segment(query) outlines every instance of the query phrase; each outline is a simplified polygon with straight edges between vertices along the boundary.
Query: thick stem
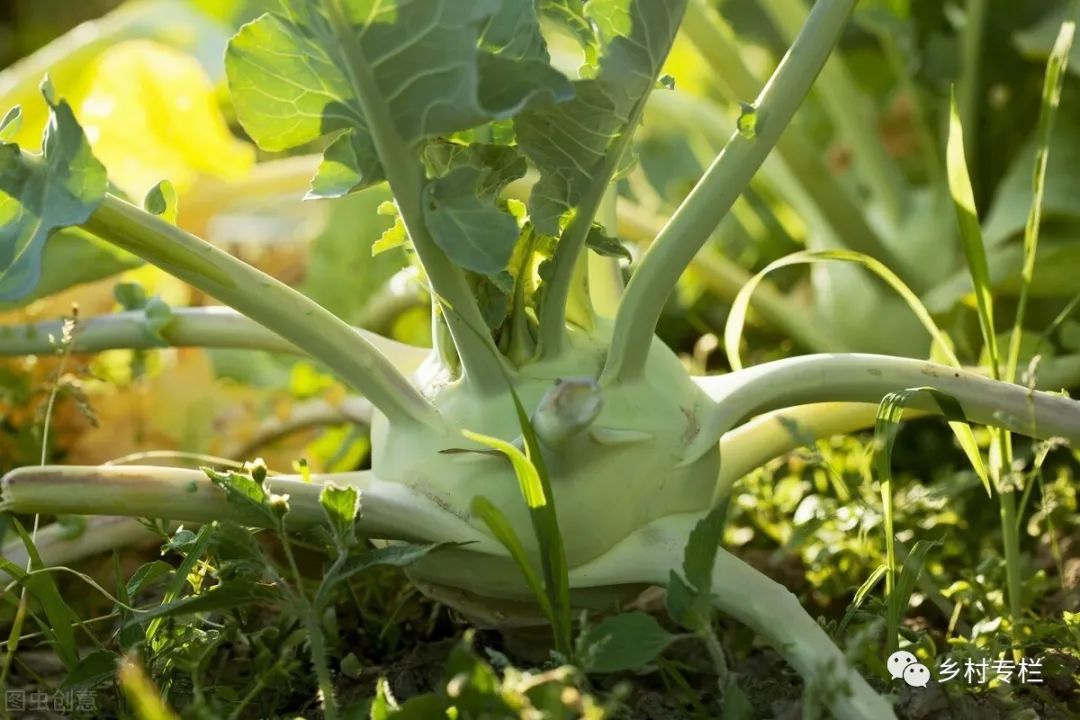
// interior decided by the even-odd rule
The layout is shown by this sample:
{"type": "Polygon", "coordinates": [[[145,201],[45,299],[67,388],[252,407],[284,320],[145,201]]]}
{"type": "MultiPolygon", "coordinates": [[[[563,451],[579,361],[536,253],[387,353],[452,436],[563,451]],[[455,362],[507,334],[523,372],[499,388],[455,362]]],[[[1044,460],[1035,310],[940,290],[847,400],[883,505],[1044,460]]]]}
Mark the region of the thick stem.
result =
{"type": "MultiPolygon", "coordinates": [[[[198,522],[218,520],[254,521],[226,499],[225,492],[200,471],[149,466],[49,466],[19,468],[0,479],[0,512],[94,515],[118,515],[198,522]]],[[[401,484],[381,481],[369,471],[314,475],[310,484],[295,476],[272,476],[269,482],[274,493],[290,495],[289,526],[299,528],[319,524],[326,520],[318,499],[322,484],[332,483],[357,487],[362,494],[363,509],[357,531],[364,536],[405,541],[447,541],[470,542],[469,550],[505,555],[499,544],[421,494],[401,484]]]]}
{"type": "MultiPolygon", "coordinates": [[[[843,402],[801,405],[773,411],[756,417],[722,435],[720,439],[721,464],[713,504],[722,500],[731,490],[736,481],[753,470],[790,451],[824,438],[873,428],[879,408],[878,402],[862,403],[843,402]]],[[[1065,356],[1048,362],[1038,373],[1036,387],[1052,391],[1080,384],[1080,356],[1065,356]]],[[[908,407],[902,416],[905,420],[925,416],[927,412],[908,407]]],[[[714,384],[713,378],[699,377],[695,379],[708,393],[714,384]]]]}
{"type": "MultiPolygon", "coordinates": [[[[172,308],[170,321],[156,336],[149,331],[145,314],[139,310],[81,319],[71,345],[73,353],[92,353],[115,349],[152,349],[166,347],[194,347],[256,350],[306,355],[305,351],[249,318],[227,307],[202,307],[198,308],[172,308]]],[[[53,338],[60,338],[63,321],[47,321],[23,326],[0,326],[0,355],[54,354],[57,350],[53,338]]],[[[400,373],[412,373],[426,358],[430,351],[394,341],[358,327],[355,332],[389,360],[400,373]]]]}
{"type": "MultiPolygon", "coordinates": [[[[837,690],[824,694],[831,709],[841,720],[883,720],[896,717],[889,703],[874,691],[851,665],[843,653],[801,605],[791,592],[723,549],[719,548],[712,572],[713,605],[723,613],[746,625],[768,640],[808,683],[826,683],[837,690]]],[[[571,583],[574,588],[604,586],[641,582],[667,586],[671,572],[680,568],[689,534],[701,516],[696,514],[662,518],[630,536],[598,559],[571,571],[571,583]]]]}
{"type": "Polygon", "coordinates": [[[807,23],[756,102],[754,132],[745,134],[736,132],[712,165],[673,216],[647,253],[629,283],[617,316],[612,340],[602,378],[605,383],[639,377],[643,371],[652,337],[663,306],[681,274],[750,181],[791,120],[839,37],[854,6],[855,0],[821,0],[816,3],[807,23]]]}
{"type": "MultiPolygon", "coordinates": [[[[687,448],[682,462],[689,462],[711,448],[723,434],[747,418],[782,407],[821,402],[851,402],[878,403],[889,392],[929,386],[954,399],[963,414],[967,421],[993,426],[1039,438],[1058,436],[1080,443],[1080,402],[1064,397],[986,378],[970,372],[929,362],[896,357],[862,354],[804,356],[767,363],[722,376],[696,379],[698,383],[716,402],[715,410],[701,422],[701,430],[687,448]]],[[[944,411],[928,393],[919,393],[911,398],[910,408],[938,414],[944,411]]]]}
{"type": "MultiPolygon", "coordinates": [[[[723,501],[731,492],[734,485],[739,479],[773,459],[798,448],[808,446],[821,439],[862,430],[874,425],[879,405],[871,403],[819,403],[781,409],[760,416],[723,434],[719,441],[721,464],[712,504],[723,501]]],[[[905,413],[905,418],[919,415],[916,411],[905,413]]],[[[699,382],[707,379],[698,377],[699,382]]]]}
{"type": "MultiPolygon", "coordinates": [[[[877,120],[872,104],[858,88],[841,56],[835,53],[822,69],[816,91],[842,140],[851,145],[856,170],[860,173],[874,196],[880,203],[891,222],[896,223],[902,214],[905,192],[903,179],[896,165],[890,157],[877,127],[877,120]]],[[[808,13],[805,0],[763,0],[762,6],[786,41],[793,42],[808,13]]]]}
{"type": "Polygon", "coordinates": [[[441,419],[431,406],[387,358],[351,327],[307,297],[212,245],[113,196],[108,196],[85,224],[89,231],[143,258],[227,304],[304,350],[373,402],[392,422],[421,424],[436,428],[442,427],[441,419]]]}
{"type": "Polygon", "coordinates": [[[422,208],[422,194],[425,183],[423,169],[418,159],[401,137],[354,31],[350,25],[340,0],[321,0],[346,60],[345,71],[354,87],[370,132],[404,224],[431,286],[432,293],[445,308],[445,316],[465,373],[465,380],[480,394],[496,394],[505,392],[504,375],[501,359],[462,271],[452,263],[432,237],[424,220],[422,208]]]}
{"type": "Polygon", "coordinates": [[[593,177],[592,184],[576,208],[573,218],[561,236],[554,255],[554,274],[545,291],[539,312],[540,336],[540,350],[543,357],[556,357],[562,352],[564,342],[568,301],[588,234],[605,195],[609,192],[610,182],[626,149],[629,145],[650,93],[646,92],[638,101],[621,133],[609,149],[593,177]]]}

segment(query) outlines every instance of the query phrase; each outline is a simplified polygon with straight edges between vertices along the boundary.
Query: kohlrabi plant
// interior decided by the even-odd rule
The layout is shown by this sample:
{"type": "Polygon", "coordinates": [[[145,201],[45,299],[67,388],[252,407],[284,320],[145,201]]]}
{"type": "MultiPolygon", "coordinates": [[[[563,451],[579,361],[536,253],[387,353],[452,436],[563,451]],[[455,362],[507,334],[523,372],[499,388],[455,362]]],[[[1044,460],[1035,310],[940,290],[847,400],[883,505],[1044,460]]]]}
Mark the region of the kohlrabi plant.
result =
{"type": "MultiPolygon", "coordinates": [[[[884,396],[902,391],[907,409],[947,415],[965,448],[978,458],[968,421],[1039,437],[1080,438],[1080,403],[936,363],[872,355],[813,355],[774,362],[715,377],[696,377],[654,334],[662,307],[683,272],[775,146],[840,36],[856,0],[818,0],[774,75],[740,119],[728,142],[637,264],[624,289],[618,262],[624,251],[612,236],[613,182],[632,164],[631,140],[651,95],[672,92],[660,72],[686,10],[686,0],[320,0],[282,0],[276,9],[243,26],[229,44],[225,63],[233,103],[242,128],[267,152],[318,145],[326,150],[308,191],[311,199],[338,197],[378,183],[389,184],[397,224],[384,241],[405,244],[432,292],[432,351],[412,348],[352,327],[310,299],[175,225],[175,198],[168,183],[157,185],[140,208],[114,192],[69,106],[46,80],[42,89],[51,111],[39,155],[11,143],[20,111],[7,113],[0,132],[0,298],[13,299],[34,293],[57,240],[107,242],[164,269],[230,307],[163,310],[152,303],[116,315],[80,320],[65,353],[171,345],[264,349],[307,354],[371,402],[372,470],[310,478],[271,476],[272,492],[290,497],[287,523],[294,528],[325,522],[317,488],[330,482],[360,491],[359,533],[384,542],[454,543],[407,569],[418,588],[481,622],[507,625],[542,617],[555,604],[581,609],[608,609],[650,585],[688,588],[769,640],[809,682],[828,678],[832,710],[843,718],[890,718],[893,712],[789,591],[722,549],[682,559],[691,532],[726,494],[732,480],[809,438],[866,427],[884,396]],[[553,65],[548,46],[574,46],[581,61],[570,77],[553,65]],[[529,189],[527,203],[506,192],[524,181],[529,189]]],[[[3,510],[24,513],[124,515],[190,521],[241,519],[210,475],[189,470],[127,467],[22,467],[3,478],[3,510]]],[[[52,353],[60,324],[0,328],[0,353],[52,353]]],[[[941,357],[953,358],[946,342],[935,334],[941,357]]]]}

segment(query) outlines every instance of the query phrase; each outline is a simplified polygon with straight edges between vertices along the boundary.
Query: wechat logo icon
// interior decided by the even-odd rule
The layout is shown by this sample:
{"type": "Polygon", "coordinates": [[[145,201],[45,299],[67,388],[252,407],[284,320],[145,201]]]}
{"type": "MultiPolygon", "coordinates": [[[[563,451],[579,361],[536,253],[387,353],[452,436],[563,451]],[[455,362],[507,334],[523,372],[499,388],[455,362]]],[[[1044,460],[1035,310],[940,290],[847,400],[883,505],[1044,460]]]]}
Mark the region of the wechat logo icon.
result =
{"type": "Polygon", "coordinates": [[[929,669],[923,664],[919,663],[915,655],[907,651],[900,650],[891,654],[887,661],[887,667],[893,679],[903,679],[906,684],[912,687],[924,687],[929,683],[930,677],[929,669]]]}

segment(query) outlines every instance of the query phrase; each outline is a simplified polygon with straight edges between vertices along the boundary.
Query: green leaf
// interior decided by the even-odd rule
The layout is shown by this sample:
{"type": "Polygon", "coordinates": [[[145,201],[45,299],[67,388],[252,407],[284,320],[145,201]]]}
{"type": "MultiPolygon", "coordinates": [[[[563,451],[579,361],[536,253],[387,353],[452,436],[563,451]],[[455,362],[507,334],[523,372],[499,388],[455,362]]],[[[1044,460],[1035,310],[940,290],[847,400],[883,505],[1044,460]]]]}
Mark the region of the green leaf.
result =
{"type": "Polygon", "coordinates": [[[149,333],[164,344],[169,344],[163,334],[174,319],[172,308],[159,296],[155,295],[148,299],[144,311],[146,328],[149,333]]]}
{"type": "MultiPolygon", "coordinates": [[[[373,259],[373,246],[384,231],[397,225],[396,212],[386,186],[377,186],[326,205],[326,228],[315,240],[309,251],[307,275],[300,289],[308,296],[350,323],[362,323],[371,299],[401,267],[400,258],[390,256],[373,259]],[[381,209],[385,206],[393,210],[394,225],[390,224],[381,209]]],[[[387,327],[371,328],[386,333],[387,327]]],[[[405,239],[403,225],[401,239],[405,239]]]]}
{"type": "Polygon", "coordinates": [[[959,225],[962,244],[974,287],[980,325],[985,345],[990,361],[992,375],[996,378],[1000,374],[999,357],[994,327],[992,287],[983,239],[965,154],[963,129],[960,122],[959,112],[954,91],[950,105],[950,121],[947,148],[947,166],[948,182],[959,225]]]}
{"type": "Polygon", "coordinates": [[[698,624],[695,618],[695,608],[697,593],[675,570],[671,570],[667,584],[666,607],[669,616],[675,621],[684,627],[693,628],[698,624]]]}
{"type": "Polygon", "coordinates": [[[608,235],[602,225],[594,224],[591,228],[586,238],[586,245],[599,255],[606,257],[622,258],[628,261],[632,259],[630,251],[615,237],[608,235]]]}
{"type": "MultiPolygon", "coordinates": [[[[520,2],[485,0],[463,4],[446,0],[393,0],[375,3],[370,0],[343,0],[344,11],[403,141],[411,146],[427,138],[449,134],[513,115],[536,101],[552,102],[570,97],[570,83],[548,65],[531,32],[520,42],[494,47],[508,32],[522,29],[529,22],[520,2]]],[[[226,69],[239,121],[264,150],[286,150],[338,133],[312,186],[311,197],[334,197],[384,178],[355,86],[347,72],[349,63],[330,23],[316,4],[307,0],[282,0],[280,9],[244,26],[231,42],[226,57],[226,69]]]]}
{"type": "Polygon", "coordinates": [[[155,560],[139,567],[130,577],[125,586],[126,594],[130,597],[135,597],[148,585],[152,583],[159,578],[163,577],[174,571],[174,568],[169,564],[160,560],[155,560]]]}
{"type": "Polygon", "coordinates": [[[26,155],[14,144],[0,143],[0,301],[21,299],[33,291],[41,278],[43,253],[46,241],[54,230],[80,225],[87,220],[104,198],[107,186],[105,169],[92,154],[89,144],[70,107],[65,101],[56,101],[47,80],[41,90],[51,109],[42,144],[43,152],[37,156],[26,155]]]}
{"type": "Polygon", "coordinates": [[[41,261],[42,274],[36,286],[30,293],[10,301],[0,301],[0,312],[24,306],[39,299],[80,284],[93,282],[107,278],[142,265],[143,260],[77,227],[71,227],[54,231],[45,243],[41,261]]]}
{"type": "Polygon", "coordinates": [[[149,335],[160,342],[164,346],[169,345],[163,333],[173,319],[173,315],[171,307],[157,295],[148,298],[143,287],[137,283],[123,282],[114,286],[113,294],[118,303],[127,311],[142,311],[144,315],[144,326],[149,335]]]}
{"type": "Polygon", "coordinates": [[[686,0],[592,0],[585,5],[583,14],[576,8],[580,3],[547,3],[544,10],[555,13],[584,33],[580,23],[592,23],[596,29],[596,41],[604,48],[594,77],[575,81],[575,98],[562,104],[539,107],[515,117],[514,125],[522,150],[540,171],[541,176],[530,197],[530,215],[539,232],[556,236],[562,215],[579,204],[594,182],[599,170],[608,162],[607,155],[623,132],[632,131],[628,126],[655,85],[657,77],[666,58],[685,10],[686,0]]]}
{"type": "Polygon", "coordinates": [[[277,517],[270,508],[271,493],[265,479],[258,481],[248,474],[232,471],[223,473],[204,467],[203,471],[214,484],[222,488],[226,495],[226,500],[251,519],[252,524],[265,524],[271,527],[276,526],[277,517]]]}
{"type": "Polygon", "coordinates": [[[754,715],[754,708],[746,694],[738,684],[734,676],[729,676],[728,681],[723,691],[723,704],[721,710],[720,720],[746,720],[754,715]]]}
{"type": "Polygon", "coordinates": [[[423,198],[424,220],[435,241],[455,264],[478,273],[489,275],[502,271],[509,261],[519,234],[517,222],[514,216],[478,198],[479,184],[483,177],[483,171],[470,166],[460,166],[443,177],[430,181],[424,189],[423,198]]]}
{"type": "MultiPolygon", "coordinates": [[[[172,549],[184,552],[184,559],[177,568],[173,579],[162,598],[162,602],[157,611],[177,601],[187,583],[187,578],[201,558],[213,537],[214,524],[207,524],[199,528],[197,535],[186,531],[178,530],[169,543],[172,549]]],[[[151,641],[156,634],[162,623],[161,618],[157,617],[151,610],[151,621],[147,627],[146,634],[147,641],[151,641]]],[[[139,618],[146,617],[143,613],[139,618]]]]}
{"type": "Polygon", "coordinates": [[[143,204],[145,211],[158,216],[175,225],[178,213],[178,201],[176,189],[170,181],[163,180],[151,188],[145,196],[143,204]]]}
{"type": "Polygon", "coordinates": [[[540,21],[535,0],[501,0],[499,9],[488,21],[482,32],[479,43],[481,49],[508,59],[517,60],[536,60],[547,62],[549,58],[545,41],[541,31],[540,21]]]}
{"type": "Polygon", "coordinates": [[[521,571],[527,584],[543,613],[554,627],[555,619],[551,604],[542,582],[517,533],[505,514],[484,496],[474,496],[471,505],[471,513],[483,521],[493,535],[507,550],[521,571]]]}
{"type": "Polygon", "coordinates": [[[360,509],[360,493],[355,487],[326,484],[319,494],[319,502],[326,516],[339,549],[348,549],[355,541],[355,522],[360,509]]]}
{"type": "Polygon", "coordinates": [[[669,582],[668,595],[668,611],[672,618],[687,628],[699,630],[709,622],[712,599],[712,571],[725,524],[725,512],[723,506],[717,506],[698,522],[690,534],[684,554],[683,573],[685,580],[672,571],[669,582]]]}
{"type": "Polygon", "coordinates": [[[471,167],[480,172],[476,185],[476,195],[486,201],[494,202],[505,185],[524,176],[527,170],[527,164],[524,157],[514,147],[484,143],[465,144],[453,141],[436,139],[426,143],[421,158],[430,177],[442,178],[459,167],[471,167]]]}
{"type": "Polygon", "coordinates": [[[612,616],[595,625],[590,625],[579,639],[579,662],[587,672],[610,673],[641,668],[659,656],[677,637],[663,629],[653,616],[640,612],[631,612],[612,616]]]}
{"type": "Polygon", "coordinates": [[[723,507],[716,507],[709,512],[694,528],[689,537],[684,556],[683,569],[686,580],[700,592],[707,594],[711,592],[712,582],[712,571],[725,523],[725,515],[723,507]]]}
{"type": "Polygon", "coordinates": [[[162,604],[136,616],[140,620],[150,619],[156,621],[169,617],[175,617],[247,606],[258,603],[274,603],[280,600],[280,594],[276,588],[244,581],[222,584],[202,593],[178,598],[162,604]]]}
{"type": "Polygon", "coordinates": [[[15,137],[19,132],[22,126],[22,111],[20,106],[14,106],[8,111],[0,121],[0,142],[5,143],[13,142],[15,137]]]}
{"type": "Polygon", "coordinates": [[[398,705],[392,694],[387,680],[381,677],[377,680],[375,697],[372,701],[369,716],[369,720],[391,720],[394,711],[398,709],[398,705]]]}
{"type": "Polygon", "coordinates": [[[113,294],[115,299],[125,311],[130,311],[141,310],[146,306],[147,298],[145,290],[141,284],[132,282],[122,282],[115,285],[113,289],[113,294]]]}
{"type": "Polygon", "coordinates": [[[42,630],[53,639],[54,651],[69,671],[73,670],[79,661],[79,653],[73,629],[80,623],[79,617],[64,600],[52,575],[47,572],[36,572],[45,568],[38,550],[32,538],[19,521],[13,517],[10,521],[27,552],[31,574],[0,556],[0,568],[23,585],[31,596],[41,605],[47,623],[41,623],[42,630]]]}

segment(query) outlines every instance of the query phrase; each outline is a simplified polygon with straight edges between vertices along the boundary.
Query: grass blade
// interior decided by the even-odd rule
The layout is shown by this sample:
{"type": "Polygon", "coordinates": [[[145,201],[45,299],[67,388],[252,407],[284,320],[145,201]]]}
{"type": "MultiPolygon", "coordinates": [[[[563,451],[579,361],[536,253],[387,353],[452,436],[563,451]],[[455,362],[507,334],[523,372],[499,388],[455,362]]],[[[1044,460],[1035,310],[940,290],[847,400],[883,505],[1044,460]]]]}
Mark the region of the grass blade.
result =
{"type": "Polygon", "coordinates": [[[31,573],[24,572],[13,564],[5,561],[3,570],[18,580],[40,604],[50,627],[42,623],[42,630],[53,639],[57,655],[69,671],[73,670],[80,659],[73,629],[81,622],[77,615],[64,600],[53,577],[49,573],[35,572],[43,569],[44,565],[37,548],[28,532],[17,519],[11,518],[12,526],[26,547],[31,573]]]}
{"type": "Polygon", "coordinates": [[[477,496],[472,499],[471,511],[484,522],[495,537],[507,550],[521,570],[542,611],[554,628],[556,624],[551,605],[543,584],[534,567],[520,539],[505,514],[487,498],[483,496],[477,496]]]}
{"type": "MultiPolygon", "coordinates": [[[[882,568],[885,581],[886,612],[886,651],[892,653],[897,647],[899,626],[926,554],[929,548],[924,541],[919,541],[904,561],[904,568],[897,572],[891,461],[896,437],[905,407],[913,396],[920,393],[928,394],[935,399],[946,417],[954,417],[961,412],[959,404],[951,397],[932,388],[925,387],[909,389],[887,395],[880,404],[875,426],[875,468],[880,481],[886,551],[886,559],[882,568]]],[[[881,575],[876,571],[855,596],[861,604],[860,593],[864,596],[881,575]]],[[[970,427],[959,422],[970,432],[970,427]]]]}
{"type": "Polygon", "coordinates": [[[506,441],[464,430],[463,434],[469,439],[500,452],[509,459],[513,467],[529,512],[540,550],[545,589],[551,609],[557,649],[569,659],[572,652],[571,623],[568,568],[556,514],[552,491],[538,441],[528,417],[517,395],[511,390],[525,443],[525,453],[506,441]]]}
{"type": "Polygon", "coordinates": [[[935,346],[949,364],[959,367],[959,362],[952,349],[952,342],[937,325],[916,294],[894,273],[877,259],[859,252],[846,250],[827,250],[823,251],[800,251],[775,260],[758,273],[744,285],[733,302],[724,331],[725,351],[732,370],[738,370],[743,367],[739,353],[740,342],[751,298],[761,281],[772,271],[789,266],[822,262],[845,262],[861,265],[885,281],[907,304],[929,334],[935,346]]]}
{"type": "Polygon", "coordinates": [[[975,204],[974,195],[965,156],[964,135],[960,120],[955,93],[951,96],[949,137],[947,145],[947,171],[949,186],[959,225],[962,245],[972,279],[980,326],[990,363],[991,374],[996,380],[1001,378],[1001,370],[994,326],[992,288],[981,228],[975,204]]]}
{"type": "Polygon", "coordinates": [[[1024,318],[1031,284],[1035,268],[1049,153],[1050,138],[1061,97],[1069,57],[1074,41],[1076,22],[1075,18],[1080,9],[1080,2],[1073,1],[1071,8],[1073,19],[1063,23],[1049,57],[1046,70],[1036,134],[1036,154],[1032,180],[1033,196],[1026,222],[1023,242],[1024,256],[1016,315],[1011,334],[1005,373],[1005,379],[1015,381],[1018,368],[1024,318]]]}
{"type": "MultiPolygon", "coordinates": [[[[766,275],[774,270],[793,265],[823,262],[846,262],[861,265],[885,281],[906,303],[929,334],[935,347],[947,363],[960,368],[960,363],[952,349],[953,345],[948,336],[937,326],[930,313],[911,289],[885,265],[873,257],[853,251],[841,250],[805,251],[797,252],[774,261],[753,277],[740,291],[732,305],[724,332],[725,349],[728,360],[733,370],[742,369],[739,348],[743,329],[751,297],[757,286],[766,275]]],[[[948,423],[959,444],[988,493],[991,494],[991,483],[974,435],[969,424],[963,421],[962,416],[953,416],[948,423]]]]}

